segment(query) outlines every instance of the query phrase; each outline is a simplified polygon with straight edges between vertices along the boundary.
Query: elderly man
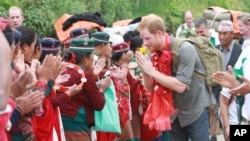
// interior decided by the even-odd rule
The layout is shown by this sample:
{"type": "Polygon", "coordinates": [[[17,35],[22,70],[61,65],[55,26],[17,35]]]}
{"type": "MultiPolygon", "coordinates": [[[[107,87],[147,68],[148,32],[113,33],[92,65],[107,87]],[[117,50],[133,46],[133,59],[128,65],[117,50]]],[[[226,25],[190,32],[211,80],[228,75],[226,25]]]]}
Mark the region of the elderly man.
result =
{"type": "Polygon", "coordinates": [[[193,21],[193,17],[192,12],[188,10],[188,11],[185,12],[185,18],[184,16],[185,23],[179,26],[179,27],[176,32],[176,37],[181,37],[186,36],[182,34],[184,34],[188,33],[186,32],[195,33],[195,30],[193,21]]]}
{"type": "Polygon", "coordinates": [[[9,7],[8,14],[11,25],[11,28],[15,28],[22,25],[24,17],[23,19],[22,10],[22,9],[16,6],[14,6],[10,8],[9,7]]]}

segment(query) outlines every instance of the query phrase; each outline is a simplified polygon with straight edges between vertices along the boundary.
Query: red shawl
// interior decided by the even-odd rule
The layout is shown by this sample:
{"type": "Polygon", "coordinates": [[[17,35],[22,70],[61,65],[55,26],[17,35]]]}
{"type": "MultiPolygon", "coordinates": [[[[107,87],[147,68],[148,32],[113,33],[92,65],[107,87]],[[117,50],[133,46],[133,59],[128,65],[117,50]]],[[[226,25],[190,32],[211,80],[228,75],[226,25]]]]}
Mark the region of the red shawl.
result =
{"type": "Polygon", "coordinates": [[[53,107],[50,101],[50,97],[54,97],[52,96],[56,93],[54,92],[56,91],[52,90],[49,96],[46,96],[43,102],[43,107],[44,111],[45,111],[43,116],[33,116],[32,120],[33,128],[34,132],[36,137],[34,141],[53,141],[53,128],[55,128],[57,135],[59,141],[61,141],[62,140],[60,134],[61,136],[60,122],[58,118],[59,116],[58,110],[53,107]]]}

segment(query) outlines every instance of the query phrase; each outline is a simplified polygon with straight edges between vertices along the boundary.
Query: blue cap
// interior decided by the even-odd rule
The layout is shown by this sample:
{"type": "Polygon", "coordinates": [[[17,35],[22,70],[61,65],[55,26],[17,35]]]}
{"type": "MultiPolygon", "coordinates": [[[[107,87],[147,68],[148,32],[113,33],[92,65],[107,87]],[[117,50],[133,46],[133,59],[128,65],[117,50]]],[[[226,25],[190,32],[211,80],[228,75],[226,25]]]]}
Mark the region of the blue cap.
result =
{"type": "Polygon", "coordinates": [[[89,36],[88,34],[88,30],[85,28],[79,28],[72,30],[70,33],[70,37],[73,38],[77,37],[81,37],[85,38],[89,36]]]}
{"type": "Polygon", "coordinates": [[[60,41],[54,38],[44,37],[46,38],[42,38],[40,42],[41,42],[42,50],[60,50],[60,41]]]}
{"type": "Polygon", "coordinates": [[[14,43],[15,45],[20,44],[21,39],[21,35],[22,35],[20,31],[14,29],[13,31],[14,33],[14,43]]]}

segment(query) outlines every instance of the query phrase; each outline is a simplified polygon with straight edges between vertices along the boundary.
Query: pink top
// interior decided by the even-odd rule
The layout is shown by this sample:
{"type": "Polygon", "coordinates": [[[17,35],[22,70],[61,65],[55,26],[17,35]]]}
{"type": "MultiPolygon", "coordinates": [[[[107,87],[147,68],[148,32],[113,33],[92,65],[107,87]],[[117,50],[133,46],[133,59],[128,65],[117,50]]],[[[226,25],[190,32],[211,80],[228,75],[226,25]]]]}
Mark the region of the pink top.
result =
{"type": "Polygon", "coordinates": [[[0,111],[0,139],[1,141],[5,141],[7,140],[6,129],[10,129],[10,124],[8,124],[10,118],[13,111],[15,107],[15,102],[10,98],[9,97],[8,104],[5,109],[6,110],[0,111]]]}

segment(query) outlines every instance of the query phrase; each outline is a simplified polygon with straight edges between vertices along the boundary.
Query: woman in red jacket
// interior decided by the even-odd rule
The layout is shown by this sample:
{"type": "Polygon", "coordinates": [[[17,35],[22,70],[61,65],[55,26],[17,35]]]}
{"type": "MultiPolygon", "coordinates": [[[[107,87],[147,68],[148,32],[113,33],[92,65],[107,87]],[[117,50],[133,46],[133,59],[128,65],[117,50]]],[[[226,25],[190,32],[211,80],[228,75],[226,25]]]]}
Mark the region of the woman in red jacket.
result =
{"type": "Polygon", "coordinates": [[[77,38],[72,40],[70,44],[69,51],[66,51],[65,56],[64,55],[66,61],[74,63],[79,66],[82,70],[78,69],[72,65],[69,66],[66,71],[61,74],[68,74],[71,76],[67,82],[61,83],[61,86],[65,87],[69,87],[73,85],[78,85],[81,89],[78,94],[69,98],[61,88],[52,102],[55,106],[59,106],[61,112],[63,125],[65,133],[66,139],[68,141],[78,141],[82,140],[87,141],[91,141],[90,131],[89,127],[94,126],[94,111],[97,110],[97,111],[102,110],[105,104],[105,99],[103,93],[108,86],[110,82],[110,78],[106,78],[100,81],[100,83],[97,87],[95,77],[92,73],[93,69],[93,63],[94,59],[93,54],[94,44],[94,40],[90,39],[77,38]]]}

